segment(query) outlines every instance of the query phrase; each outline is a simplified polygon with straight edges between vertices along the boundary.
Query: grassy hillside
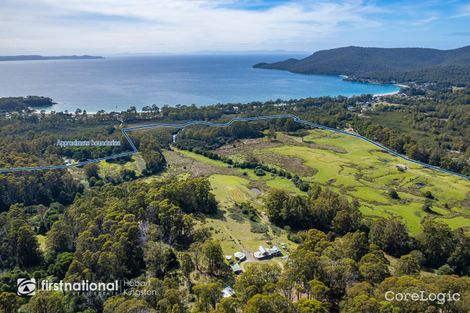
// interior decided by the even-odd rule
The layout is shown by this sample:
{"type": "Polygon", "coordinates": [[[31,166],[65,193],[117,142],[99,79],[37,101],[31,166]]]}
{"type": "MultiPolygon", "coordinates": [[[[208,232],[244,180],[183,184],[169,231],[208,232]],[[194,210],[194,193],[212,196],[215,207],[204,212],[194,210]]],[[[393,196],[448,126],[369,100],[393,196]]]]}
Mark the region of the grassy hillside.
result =
{"type": "Polygon", "coordinates": [[[288,169],[306,181],[319,184],[340,192],[350,198],[358,198],[362,205],[361,209],[364,214],[375,216],[399,216],[405,220],[410,232],[417,234],[421,229],[421,221],[426,218],[438,218],[454,227],[468,227],[470,222],[469,194],[470,190],[470,181],[439,173],[402,160],[378,150],[376,147],[358,139],[321,130],[311,130],[308,135],[301,138],[278,134],[276,142],[266,139],[242,141],[234,147],[222,147],[218,152],[227,156],[252,155],[263,163],[271,164],[288,169]],[[425,193],[429,192],[436,199],[432,200],[432,214],[423,210],[423,206],[426,200],[425,193]],[[392,199],[389,195],[389,190],[396,190],[400,199],[392,199]],[[397,166],[407,166],[405,171],[398,171],[397,166]]]}
{"type": "Polygon", "coordinates": [[[214,237],[219,240],[226,254],[242,251],[250,255],[258,249],[259,245],[266,245],[266,241],[270,241],[274,244],[280,245],[282,243],[286,244],[288,250],[292,249],[297,245],[287,240],[287,232],[271,224],[263,212],[263,195],[271,188],[281,188],[296,193],[300,192],[291,181],[278,177],[269,176],[259,177],[255,175],[253,170],[245,170],[232,168],[220,161],[216,161],[194,153],[177,149],[173,151],[166,151],[165,156],[168,162],[169,167],[162,177],[175,176],[179,178],[191,176],[196,177],[208,177],[212,190],[219,204],[219,215],[212,217],[208,217],[198,220],[199,227],[207,227],[214,231],[214,237]],[[256,208],[261,215],[258,221],[252,221],[242,214],[235,204],[249,203],[256,208]]]}
{"type": "MultiPolygon", "coordinates": [[[[421,222],[425,219],[434,218],[446,223],[453,228],[463,227],[470,230],[470,182],[453,176],[430,170],[403,160],[379,150],[374,146],[361,140],[347,136],[322,130],[309,130],[304,137],[297,137],[278,132],[275,139],[262,138],[241,140],[233,144],[220,147],[216,152],[233,160],[242,161],[253,158],[264,164],[284,169],[299,176],[303,181],[320,185],[340,193],[351,199],[355,198],[360,201],[362,213],[369,216],[397,216],[404,220],[411,234],[417,234],[422,230],[421,222]],[[397,191],[399,198],[394,200],[390,195],[391,190],[397,191]],[[425,210],[423,205],[427,202],[431,202],[431,210],[425,210]],[[407,169],[403,171],[398,170],[397,166],[407,169]]],[[[224,208],[230,208],[234,203],[249,202],[258,208],[263,209],[263,195],[271,188],[285,190],[292,193],[303,194],[289,179],[268,173],[264,176],[256,176],[253,169],[234,168],[222,161],[214,160],[193,152],[175,149],[166,154],[172,174],[188,173],[194,176],[208,176],[217,199],[224,208]]],[[[262,239],[257,239],[249,247],[262,243],[262,239]]],[[[220,221],[215,221],[216,226],[221,228],[220,221]]]]}

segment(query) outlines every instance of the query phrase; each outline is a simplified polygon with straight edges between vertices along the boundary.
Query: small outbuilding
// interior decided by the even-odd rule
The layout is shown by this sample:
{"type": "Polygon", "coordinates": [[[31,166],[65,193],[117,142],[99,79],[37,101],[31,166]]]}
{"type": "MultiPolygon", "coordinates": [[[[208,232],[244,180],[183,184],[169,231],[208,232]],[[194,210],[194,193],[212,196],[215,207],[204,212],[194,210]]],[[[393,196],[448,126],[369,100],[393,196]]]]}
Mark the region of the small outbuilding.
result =
{"type": "Polygon", "coordinates": [[[231,269],[232,269],[233,273],[238,274],[242,273],[243,271],[239,264],[237,263],[233,263],[235,264],[230,265],[231,269]]]}
{"type": "Polygon", "coordinates": [[[225,298],[233,297],[235,296],[235,292],[234,291],[231,287],[227,286],[229,287],[225,287],[222,291],[222,297],[225,298]]]}
{"type": "Polygon", "coordinates": [[[241,252],[236,252],[235,251],[234,256],[237,260],[241,262],[242,261],[246,260],[246,257],[245,253],[241,252]]]}
{"type": "Polygon", "coordinates": [[[254,253],[254,257],[259,260],[261,260],[279,256],[282,256],[282,252],[280,250],[277,246],[273,246],[272,248],[267,248],[266,250],[263,246],[259,246],[259,250],[255,252],[254,253]]]}
{"type": "Polygon", "coordinates": [[[271,257],[282,256],[282,254],[280,250],[277,246],[273,246],[272,248],[268,248],[267,250],[269,254],[271,257]]]}
{"type": "Polygon", "coordinates": [[[259,246],[259,247],[258,251],[254,252],[254,257],[257,259],[264,259],[269,257],[269,255],[265,248],[263,246],[259,246]]]}

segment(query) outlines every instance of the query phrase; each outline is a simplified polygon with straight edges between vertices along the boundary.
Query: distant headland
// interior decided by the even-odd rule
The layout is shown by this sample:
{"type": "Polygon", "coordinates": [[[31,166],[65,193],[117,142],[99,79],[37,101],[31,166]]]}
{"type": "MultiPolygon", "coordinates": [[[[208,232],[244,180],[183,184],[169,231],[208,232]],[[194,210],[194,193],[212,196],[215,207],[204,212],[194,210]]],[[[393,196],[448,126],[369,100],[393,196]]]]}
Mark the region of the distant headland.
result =
{"type": "Polygon", "coordinates": [[[15,61],[36,60],[70,60],[91,59],[102,59],[105,57],[99,56],[82,55],[60,56],[51,56],[31,55],[17,55],[13,56],[0,56],[0,61],[15,61]]]}
{"type": "Polygon", "coordinates": [[[319,51],[303,59],[290,59],[274,63],[258,63],[252,67],[256,68],[284,70],[296,73],[307,74],[318,74],[341,75],[347,80],[374,83],[402,83],[407,84],[413,82],[422,84],[431,83],[436,83],[459,86],[470,86],[470,46],[448,50],[443,50],[423,48],[375,48],[351,46],[319,51]]]}

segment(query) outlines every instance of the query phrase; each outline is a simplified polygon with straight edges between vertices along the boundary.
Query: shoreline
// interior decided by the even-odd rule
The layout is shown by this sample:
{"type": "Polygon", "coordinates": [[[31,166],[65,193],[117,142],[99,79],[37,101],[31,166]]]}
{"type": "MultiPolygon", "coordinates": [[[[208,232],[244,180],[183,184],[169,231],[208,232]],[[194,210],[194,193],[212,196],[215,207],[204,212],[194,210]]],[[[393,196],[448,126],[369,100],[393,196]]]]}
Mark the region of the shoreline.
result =
{"type": "Polygon", "coordinates": [[[402,88],[409,88],[409,86],[404,84],[398,83],[392,84],[388,84],[377,82],[371,82],[373,81],[366,82],[353,79],[347,75],[341,74],[342,75],[338,75],[341,79],[345,81],[356,82],[371,84],[380,85],[386,85],[399,87],[399,90],[391,92],[373,94],[373,97],[381,97],[395,95],[400,93],[402,88]]]}
{"type": "MultiPolygon", "coordinates": [[[[372,81],[360,81],[351,79],[349,75],[324,75],[314,74],[319,77],[311,80],[302,79],[303,74],[294,73],[293,75],[300,78],[300,84],[293,80],[292,85],[299,87],[289,91],[280,91],[279,94],[271,87],[260,93],[256,92],[245,95],[239,90],[217,96],[216,92],[213,97],[210,91],[208,95],[195,93],[194,97],[190,94],[181,93],[181,96],[169,96],[170,100],[161,103],[160,107],[164,104],[170,103],[169,107],[174,107],[181,103],[183,106],[186,101],[188,106],[197,102],[197,107],[208,106],[231,103],[235,105],[242,105],[254,102],[262,102],[275,101],[279,99],[286,101],[294,99],[300,99],[344,96],[349,98],[368,94],[374,97],[395,95],[400,92],[399,88],[406,86],[395,84],[388,84],[372,81]],[[328,83],[324,88],[320,83],[319,87],[311,89],[311,82],[330,82],[331,79],[331,87],[328,83]],[[180,98],[184,100],[179,101],[180,98]],[[356,84],[361,86],[357,87],[356,84]]],[[[78,107],[83,110],[87,108],[92,109],[86,112],[91,115],[95,115],[99,109],[104,107],[105,113],[115,112],[119,113],[124,112],[132,105],[139,107],[142,106],[149,106],[153,101],[147,101],[151,98],[140,101],[138,96],[135,101],[128,100],[133,94],[132,90],[130,94],[126,94],[116,98],[112,98],[109,104],[106,96],[104,102],[95,104],[96,100],[81,99],[82,105],[74,104],[66,99],[54,100],[55,104],[49,107],[41,107],[31,108],[39,111],[44,110],[48,115],[53,111],[58,113],[67,111],[73,115],[78,107]],[[135,103],[143,101],[141,105],[135,103]],[[121,103],[121,105],[116,105],[116,103],[121,103]],[[125,105],[126,102],[130,104],[125,105]]],[[[172,90],[172,88],[168,88],[168,92],[172,90]]],[[[60,93],[54,96],[59,97],[60,93]]],[[[280,77],[284,80],[284,75],[280,77]]],[[[154,101],[159,101],[158,97],[154,101]]]]}
{"type": "MultiPolygon", "coordinates": [[[[390,92],[382,93],[371,94],[374,98],[377,97],[383,97],[395,95],[400,93],[402,88],[409,88],[409,86],[404,84],[400,84],[396,83],[398,84],[388,84],[388,86],[394,86],[399,87],[399,90],[390,92]]],[[[36,111],[32,114],[40,114],[40,110],[45,110],[45,114],[50,115],[51,115],[51,112],[55,112],[55,114],[60,113],[64,113],[64,109],[63,111],[60,111],[51,109],[47,109],[43,108],[39,109],[29,108],[34,110],[36,111]]],[[[345,75],[337,75],[340,77],[344,80],[347,81],[354,82],[354,80],[349,80],[349,76],[345,75]]],[[[104,113],[108,114],[111,113],[116,113],[120,114],[126,110],[121,110],[123,111],[105,111],[104,113]]],[[[370,82],[361,82],[359,83],[363,83],[375,85],[387,85],[385,84],[370,82]]],[[[87,115],[96,115],[99,111],[95,111],[91,112],[87,111],[87,115]]],[[[71,114],[75,115],[75,111],[69,111],[69,114],[71,114]]],[[[145,113],[145,111],[138,110],[137,113],[145,113]]],[[[348,98],[356,96],[360,96],[358,95],[351,95],[353,96],[348,96],[348,98]]],[[[211,104],[214,105],[216,104],[211,104]]]]}
{"type": "Polygon", "coordinates": [[[393,84],[393,86],[399,87],[399,90],[392,92],[376,94],[372,95],[375,97],[380,97],[396,95],[400,93],[403,88],[409,88],[409,86],[404,84],[393,84]]]}
{"type": "Polygon", "coordinates": [[[373,97],[383,97],[395,95],[400,93],[401,90],[399,90],[397,91],[384,93],[374,94],[373,97]]]}

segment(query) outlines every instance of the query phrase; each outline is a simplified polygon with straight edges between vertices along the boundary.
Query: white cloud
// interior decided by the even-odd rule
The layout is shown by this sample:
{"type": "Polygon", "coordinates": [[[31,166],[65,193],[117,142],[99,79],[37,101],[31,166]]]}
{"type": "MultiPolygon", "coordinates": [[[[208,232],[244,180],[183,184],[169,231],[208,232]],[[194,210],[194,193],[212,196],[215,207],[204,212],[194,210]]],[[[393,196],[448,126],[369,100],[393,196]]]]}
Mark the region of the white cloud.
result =
{"type": "Polygon", "coordinates": [[[423,26],[433,22],[439,20],[439,17],[437,16],[431,16],[429,17],[417,20],[414,21],[410,23],[411,25],[418,26],[423,26]]]}
{"type": "Polygon", "coordinates": [[[379,27],[380,23],[374,20],[371,15],[381,11],[377,7],[358,1],[328,2],[314,1],[304,1],[282,4],[263,10],[248,10],[236,7],[236,2],[226,0],[34,0],[0,0],[2,7],[0,11],[0,53],[98,53],[133,52],[186,52],[202,50],[295,49],[311,50],[312,42],[333,36],[341,31],[361,30],[379,27]]]}
{"type": "Polygon", "coordinates": [[[452,18],[457,18],[466,17],[470,16],[470,4],[468,4],[460,7],[457,14],[453,15],[452,18]]]}

